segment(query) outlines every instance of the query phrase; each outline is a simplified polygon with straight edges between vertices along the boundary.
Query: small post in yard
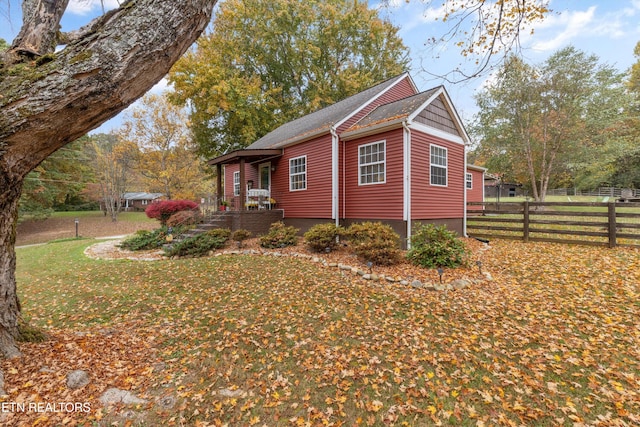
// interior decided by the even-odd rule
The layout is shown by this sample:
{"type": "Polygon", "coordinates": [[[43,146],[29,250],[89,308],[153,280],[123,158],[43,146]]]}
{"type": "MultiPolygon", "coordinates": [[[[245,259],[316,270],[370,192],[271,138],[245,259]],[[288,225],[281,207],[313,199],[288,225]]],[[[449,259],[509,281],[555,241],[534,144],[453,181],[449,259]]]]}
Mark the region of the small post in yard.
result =
{"type": "Polygon", "coordinates": [[[523,241],[528,243],[529,239],[529,220],[530,222],[529,215],[529,202],[530,201],[526,200],[523,205],[523,241]]]}
{"type": "Polygon", "coordinates": [[[615,205],[615,201],[613,201],[608,203],[608,247],[613,248],[617,246],[616,238],[616,218],[615,205]]]}
{"type": "Polygon", "coordinates": [[[74,223],[75,221],[75,238],[77,239],[79,236],[79,218],[75,218],[74,223]]]}

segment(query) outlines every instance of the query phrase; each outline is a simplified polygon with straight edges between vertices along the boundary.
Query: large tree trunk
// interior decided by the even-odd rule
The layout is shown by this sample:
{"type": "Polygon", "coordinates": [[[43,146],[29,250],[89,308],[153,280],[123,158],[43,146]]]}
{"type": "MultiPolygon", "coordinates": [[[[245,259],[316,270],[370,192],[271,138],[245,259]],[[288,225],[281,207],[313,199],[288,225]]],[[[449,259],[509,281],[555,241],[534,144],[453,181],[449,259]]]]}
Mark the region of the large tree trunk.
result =
{"type": "Polygon", "coordinates": [[[60,8],[64,8],[69,0],[24,0],[25,9],[29,15],[24,20],[24,26],[11,51],[0,63],[0,267],[0,345],[6,355],[15,355],[15,346],[10,338],[16,334],[19,306],[16,294],[14,245],[18,202],[24,177],[54,151],[83,135],[117,114],[145,93],[166,74],[171,66],[188,48],[209,23],[215,0],[129,0],[118,9],[110,12],[83,28],[63,50],[53,53],[55,41],[49,36],[58,32],[60,8]]]}

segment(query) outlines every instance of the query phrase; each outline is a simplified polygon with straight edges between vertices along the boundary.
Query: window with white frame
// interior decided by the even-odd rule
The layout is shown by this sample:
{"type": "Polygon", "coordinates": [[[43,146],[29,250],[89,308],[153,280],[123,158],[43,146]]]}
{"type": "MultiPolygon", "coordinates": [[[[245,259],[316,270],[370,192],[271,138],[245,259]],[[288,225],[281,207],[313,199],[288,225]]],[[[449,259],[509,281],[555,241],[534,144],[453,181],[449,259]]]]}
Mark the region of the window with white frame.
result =
{"type": "Polygon", "coordinates": [[[307,172],[306,163],[307,159],[306,156],[300,156],[289,160],[289,173],[290,191],[307,190],[307,172]]]}
{"type": "Polygon", "coordinates": [[[430,184],[437,186],[447,186],[447,148],[441,147],[434,145],[430,145],[430,184]]]}
{"type": "Polygon", "coordinates": [[[468,189],[472,189],[472,183],[473,177],[471,173],[466,173],[466,188],[468,189]]]}
{"type": "Polygon", "coordinates": [[[234,196],[239,196],[240,194],[240,172],[238,171],[233,173],[233,188],[234,196]]]}
{"type": "Polygon", "coordinates": [[[359,147],[358,165],[359,167],[359,185],[375,184],[384,183],[385,181],[386,159],[386,142],[383,141],[361,145],[359,147]]]}

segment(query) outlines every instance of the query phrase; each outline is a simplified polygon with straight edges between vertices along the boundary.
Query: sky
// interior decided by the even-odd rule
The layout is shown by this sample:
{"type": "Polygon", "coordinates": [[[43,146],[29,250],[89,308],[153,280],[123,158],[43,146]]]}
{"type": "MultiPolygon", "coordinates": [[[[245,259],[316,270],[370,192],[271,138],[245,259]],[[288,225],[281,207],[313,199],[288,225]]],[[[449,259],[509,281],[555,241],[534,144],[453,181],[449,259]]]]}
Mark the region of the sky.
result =
{"type": "MultiPolygon", "coordinates": [[[[640,0],[550,0],[549,6],[552,11],[544,20],[535,24],[533,36],[527,30],[521,39],[522,53],[526,61],[531,64],[541,64],[555,52],[570,45],[589,54],[597,55],[601,64],[607,64],[624,73],[638,59],[633,56],[634,47],[640,40],[640,0]]],[[[462,60],[459,50],[451,46],[441,47],[437,59],[424,43],[430,38],[444,35],[451,28],[441,21],[442,13],[439,0],[423,1],[388,0],[385,7],[381,7],[378,0],[369,0],[370,8],[380,8],[380,16],[388,19],[399,28],[399,34],[410,51],[411,65],[410,73],[420,91],[444,84],[460,116],[468,123],[476,111],[474,95],[483,87],[490,75],[460,83],[449,83],[433,75],[442,75],[458,67],[470,71],[473,64],[462,60]]],[[[118,0],[70,0],[69,6],[61,24],[63,32],[77,29],[102,13],[103,7],[107,10],[118,6],[118,0]]],[[[21,2],[17,0],[0,0],[0,37],[9,42],[17,35],[21,22],[21,2]]],[[[107,132],[120,126],[125,111],[93,132],[107,132]]],[[[159,92],[166,89],[166,82],[161,82],[152,91],[159,92]]]]}

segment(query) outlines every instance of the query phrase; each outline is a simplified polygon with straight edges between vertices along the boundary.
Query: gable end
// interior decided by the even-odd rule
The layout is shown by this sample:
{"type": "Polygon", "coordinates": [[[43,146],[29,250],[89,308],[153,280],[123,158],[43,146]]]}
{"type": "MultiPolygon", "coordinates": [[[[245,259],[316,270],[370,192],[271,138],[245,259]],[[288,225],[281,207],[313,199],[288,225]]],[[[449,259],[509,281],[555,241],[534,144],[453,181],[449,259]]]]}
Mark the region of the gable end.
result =
{"type": "Polygon", "coordinates": [[[435,99],[424,109],[414,117],[414,121],[440,130],[457,136],[462,137],[454,120],[442,99],[442,94],[435,99]]]}

